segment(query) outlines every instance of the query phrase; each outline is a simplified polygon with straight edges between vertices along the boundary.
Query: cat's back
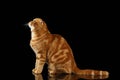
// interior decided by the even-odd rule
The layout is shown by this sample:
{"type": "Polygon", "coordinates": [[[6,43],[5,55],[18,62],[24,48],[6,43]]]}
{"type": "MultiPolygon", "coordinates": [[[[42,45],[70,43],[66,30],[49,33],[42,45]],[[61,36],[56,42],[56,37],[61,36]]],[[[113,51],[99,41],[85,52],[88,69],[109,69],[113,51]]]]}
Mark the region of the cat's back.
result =
{"type": "Polygon", "coordinates": [[[52,40],[52,42],[59,42],[55,44],[60,44],[64,42],[66,42],[66,41],[63,36],[62,36],[59,34],[52,34],[52,38],[51,36],[52,40]]]}
{"type": "Polygon", "coordinates": [[[62,36],[58,34],[52,34],[49,44],[50,48],[57,50],[58,50],[62,49],[60,50],[65,49],[63,50],[67,49],[70,49],[70,47],[65,38],[62,36]]]}
{"type": "Polygon", "coordinates": [[[60,34],[52,34],[53,41],[55,39],[59,39],[59,40],[63,38],[60,34]]]}

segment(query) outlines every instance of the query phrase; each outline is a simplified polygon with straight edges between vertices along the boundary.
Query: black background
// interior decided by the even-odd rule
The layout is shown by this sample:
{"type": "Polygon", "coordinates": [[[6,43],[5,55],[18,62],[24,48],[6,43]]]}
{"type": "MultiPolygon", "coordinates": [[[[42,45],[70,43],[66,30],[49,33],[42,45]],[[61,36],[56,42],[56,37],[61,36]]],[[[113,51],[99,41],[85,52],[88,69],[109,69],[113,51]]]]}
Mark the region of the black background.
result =
{"type": "MultiPolygon", "coordinates": [[[[3,72],[5,76],[12,75],[11,78],[14,79],[20,79],[24,80],[25,79],[29,79],[34,80],[34,77],[31,72],[34,67],[35,59],[35,55],[31,48],[30,49],[29,43],[31,35],[30,34],[30,29],[25,24],[29,22],[31,20],[37,17],[41,18],[46,22],[51,33],[55,34],[59,34],[61,35],[67,40],[73,51],[74,56],[77,64],[79,68],[84,69],[88,68],[93,69],[108,70],[110,73],[110,79],[115,75],[114,72],[118,70],[116,66],[115,68],[115,63],[117,63],[117,58],[116,57],[118,52],[116,52],[117,48],[116,46],[117,42],[117,40],[116,36],[118,32],[116,31],[118,30],[116,24],[116,10],[112,7],[114,6],[109,6],[105,4],[100,5],[96,4],[97,5],[88,4],[90,5],[77,6],[77,5],[73,7],[69,4],[67,4],[69,5],[63,4],[67,7],[62,7],[62,5],[59,6],[61,7],[53,8],[57,6],[57,3],[55,6],[51,7],[51,5],[48,5],[46,9],[44,4],[41,8],[40,4],[31,5],[29,4],[24,4],[24,7],[22,7],[22,4],[18,5],[15,4],[14,6],[7,6],[9,7],[3,9],[1,13],[1,22],[2,26],[1,31],[1,38],[2,42],[1,43],[1,53],[2,53],[1,57],[3,65],[3,72]],[[68,7],[68,5],[71,6],[72,7],[68,7]]],[[[43,76],[47,76],[47,65],[45,65],[43,72],[43,76]]]]}

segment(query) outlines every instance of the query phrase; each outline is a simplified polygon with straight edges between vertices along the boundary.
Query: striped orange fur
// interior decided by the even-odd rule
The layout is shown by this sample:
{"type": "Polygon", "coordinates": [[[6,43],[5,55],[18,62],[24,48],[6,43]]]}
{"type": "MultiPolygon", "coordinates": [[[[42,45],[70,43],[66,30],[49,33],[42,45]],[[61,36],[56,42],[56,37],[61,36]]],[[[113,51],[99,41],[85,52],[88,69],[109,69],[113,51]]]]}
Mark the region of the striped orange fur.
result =
{"type": "Polygon", "coordinates": [[[36,56],[36,60],[35,67],[32,71],[37,74],[37,73],[41,73],[43,69],[45,63],[49,64],[48,65],[48,70],[49,74],[51,74],[66,73],[70,74],[72,73],[82,75],[109,75],[108,71],[98,70],[88,69],[82,70],[78,68],[75,62],[72,50],[66,40],[61,36],[57,34],[51,34],[47,27],[46,23],[40,18],[36,18],[34,19],[28,23],[29,26],[31,30],[31,38],[30,45],[34,52],[35,52],[36,56]]]}

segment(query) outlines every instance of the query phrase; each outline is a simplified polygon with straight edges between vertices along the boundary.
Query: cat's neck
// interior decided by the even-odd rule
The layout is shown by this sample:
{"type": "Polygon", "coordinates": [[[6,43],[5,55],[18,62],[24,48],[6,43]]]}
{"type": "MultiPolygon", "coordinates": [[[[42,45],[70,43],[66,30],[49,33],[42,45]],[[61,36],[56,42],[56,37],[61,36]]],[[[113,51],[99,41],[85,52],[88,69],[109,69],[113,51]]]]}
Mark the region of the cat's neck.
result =
{"type": "Polygon", "coordinates": [[[32,31],[31,34],[31,39],[33,40],[42,39],[44,37],[46,37],[44,36],[51,33],[48,31],[32,31]]]}

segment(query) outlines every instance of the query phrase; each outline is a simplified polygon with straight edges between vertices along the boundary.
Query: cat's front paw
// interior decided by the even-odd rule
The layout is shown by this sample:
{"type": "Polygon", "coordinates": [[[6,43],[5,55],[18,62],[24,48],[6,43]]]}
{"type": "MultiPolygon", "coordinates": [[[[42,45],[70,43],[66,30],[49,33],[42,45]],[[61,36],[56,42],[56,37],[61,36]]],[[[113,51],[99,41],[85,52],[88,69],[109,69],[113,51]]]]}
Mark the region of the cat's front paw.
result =
{"type": "Polygon", "coordinates": [[[42,73],[38,70],[34,68],[32,71],[34,74],[39,74],[42,73]]]}

